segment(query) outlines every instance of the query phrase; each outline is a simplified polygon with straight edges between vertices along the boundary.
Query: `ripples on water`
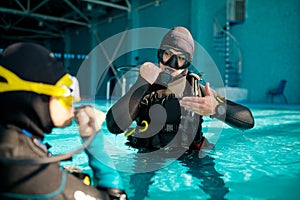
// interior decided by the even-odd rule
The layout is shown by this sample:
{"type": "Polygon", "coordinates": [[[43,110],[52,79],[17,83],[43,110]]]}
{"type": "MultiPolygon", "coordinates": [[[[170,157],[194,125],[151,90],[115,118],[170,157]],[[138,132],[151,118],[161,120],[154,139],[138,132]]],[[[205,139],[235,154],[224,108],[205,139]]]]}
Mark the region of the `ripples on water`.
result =
{"type": "MultiPolygon", "coordinates": [[[[198,158],[198,154],[187,156],[153,172],[141,173],[134,173],[129,170],[120,172],[124,180],[125,187],[130,199],[151,199],[155,200],[166,199],[276,199],[300,199],[300,193],[298,186],[300,183],[300,110],[284,109],[272,109],[252,108],[255,119],[255,126],[253,129],[243,132],[233,129],[226,125],[220,131],[218,122],[212,121],[207,118],[204,126],[204,130],[208,131],[207,136],[209,138],[216,139],[216,146],[208,155],[201,159],[198,158]],[[221,133],[214,134],[215,130],[221,133]]],[[[121,166],[125,169],[134,167],[134,160],[137,153],[123,144],[127,140],[123,135],[117,136],[109,134],[104,123],[102,131],[110,145],[106,145],[106,148],[110,148],[110,153],[116,166],[121,166]],[[117,146],[118,150],[113,147],[117,146]],[[123,154],[120,154],[120,149],[123,154]]],[[[52,152],[56,154],[67,152],[73,150],[81,144],[76,125],[63,129],[55,129],[46,139],[49,143],[53,145],[52,152]]],[[[73,157],[72,161],[63,162],[62,165],[74,165],[78,166],[84,170],[90,172],[90,168],[87,164],[87,157],[83,152],[73,157]]],[[[101,104],[95,105],[105,112],[108,109],[101,104]]]]}

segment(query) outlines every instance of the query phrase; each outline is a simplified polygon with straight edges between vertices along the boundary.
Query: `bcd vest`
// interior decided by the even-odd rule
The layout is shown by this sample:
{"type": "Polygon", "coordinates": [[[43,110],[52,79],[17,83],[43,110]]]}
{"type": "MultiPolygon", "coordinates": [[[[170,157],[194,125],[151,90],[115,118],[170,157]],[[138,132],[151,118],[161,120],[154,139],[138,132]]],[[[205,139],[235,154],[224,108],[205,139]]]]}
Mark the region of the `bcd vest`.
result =
{"type": "MultiPolygon", "coordinates": [[[[138,148],[143,148],[151,151],[170,146],[171,147],[181,147],[195,149],[197,144],[202,139],[202,128],[201,124],[203,121],[202,117],[190,111],[188,111],[181,107],[179,103],[180,98],[176,97],[174,93],[169,94],[161,91],[154,91],[145,95],[139,105],[139,112],[136,120],[137,126],[143,126],[143,121],[145,121],[149,124],[150,130],[142,133],[136,131],[135,133],[128,137],[130,146],[138,148]],[[155,124],[161,121],[156,119],[161,117],[159,112],[151,115],[151,108],[157,105],[163,107],[160,109],[165,110],[166,116],[164,125],[155,124]],[[150,129],[154,126],[159,127],[159,131],[157,128],[153,130],[150,129]]],[[[190,85],[186,84],[186,86],[182,96],[193,96],[201,92],[197,86],[197,79],[189,74],[186,76],[187,80],[190,85]]]]}

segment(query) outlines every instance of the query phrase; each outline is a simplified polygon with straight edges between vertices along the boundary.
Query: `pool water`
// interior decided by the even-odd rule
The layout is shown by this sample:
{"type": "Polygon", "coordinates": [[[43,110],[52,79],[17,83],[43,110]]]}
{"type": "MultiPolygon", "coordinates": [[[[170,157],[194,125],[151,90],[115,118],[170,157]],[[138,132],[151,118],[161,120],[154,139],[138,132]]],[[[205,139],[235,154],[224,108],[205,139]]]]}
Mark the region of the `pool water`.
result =
{"type": "MultiPolygon", "coordinates": [[[[226,125],[222,128],[214,149],[202,158],[196,153],[187,156],[183,156],[179,159],[154,171],[139,173],[123,170],[132,167],[137,155],[136,151],[123,144],[126,140],[124,135],[115,136],[109,133],[103,124],[102,132],[112,144],[128,154],[121,154],[115,151],[111,156],[114,162],[123,178],[126,191],[130,200],[155,200],[182,199],[186,200],[203,199],[231,199],[235,200],[246,199],[300,199],[300,108],[286,108],[261,106],[249,105],[255,119],[255,128],[243,132],[232,128],[226,125]]],[[[56,129],[46,137],[46,141],[55,147],[50,150],[55,154],[65,153],[79,147],[81,142],[75,123],[73,125],[64,129],[56,129]]],[[[74,165],[89,173],[90,171],[85,153],[81,152],[73,157],[73,161],[64,161],[62,165],[74,165]]],[[[104,101],[97,101],[94,106],[105,112],[110,108],[104,101]]],[[[218,124],[207,117],[208,124],[203,127],[218,124]]],[[[212,132],[213,129],[206,129],[212,132]]]]}

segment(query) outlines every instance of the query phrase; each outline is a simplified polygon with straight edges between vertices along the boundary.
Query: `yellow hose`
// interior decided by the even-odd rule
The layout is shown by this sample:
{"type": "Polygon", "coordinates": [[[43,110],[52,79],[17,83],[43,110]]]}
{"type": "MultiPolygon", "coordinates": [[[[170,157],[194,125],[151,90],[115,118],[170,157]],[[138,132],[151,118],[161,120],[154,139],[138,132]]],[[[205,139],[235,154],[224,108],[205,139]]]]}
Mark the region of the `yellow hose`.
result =
{"type": "MultiPolygon", "coordinates": [[[[147,121],[145,120],[143,120],[141,124],[145,126],[144,128],[138,130],[138,132],[143,132],[147,131],[149,125],[147,121]]],[[[135,132],[136,128],[134,128],[130,131],[125,133],[126,138],[127,137],[131,135],[135,132]]]]}

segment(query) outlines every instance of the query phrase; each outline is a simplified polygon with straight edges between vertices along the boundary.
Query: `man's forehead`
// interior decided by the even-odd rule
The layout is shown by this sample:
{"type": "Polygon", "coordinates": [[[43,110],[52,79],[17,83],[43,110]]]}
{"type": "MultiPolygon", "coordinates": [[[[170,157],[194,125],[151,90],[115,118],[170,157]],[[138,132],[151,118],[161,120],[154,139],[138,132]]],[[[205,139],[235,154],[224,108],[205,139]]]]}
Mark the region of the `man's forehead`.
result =
{"type": "Polygon", "coordinates": [[[185,54],[187,53],[181,50],[177,49],[176,49],[172,47],[168,47],[164,49],[167,50],[175,54],[185,54]]]}

